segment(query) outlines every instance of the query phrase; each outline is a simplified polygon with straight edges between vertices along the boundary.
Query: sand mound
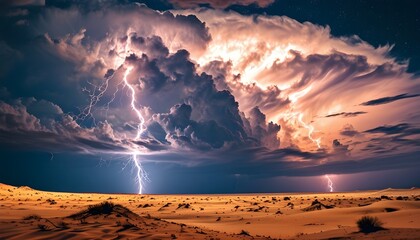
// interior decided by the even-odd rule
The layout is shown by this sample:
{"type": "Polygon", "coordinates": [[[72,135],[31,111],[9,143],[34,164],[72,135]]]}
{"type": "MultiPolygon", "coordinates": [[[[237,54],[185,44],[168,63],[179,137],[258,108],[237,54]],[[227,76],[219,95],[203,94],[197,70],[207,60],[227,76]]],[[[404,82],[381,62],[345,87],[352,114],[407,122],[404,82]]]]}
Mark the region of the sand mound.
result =
{"type": "Polygon", "coordinates": [[[133,212],[124,206],[107,201],[101,203],[90,205],[84,210],[63,218],[58,217],[52,218],[45,218],[35,214],[26,216],[17,223],[8,221],[0,222],[0,239],[87,239],[179,239],[238,239],[238,235],[242,239],[267,239],[260,237],[255,237],[248,235],[229,234],[225,232],[220,232],[179,223],[172,222],[153,217],[149,214],[141,216],[133,212]]]}
{"type": "Polygon", "coordinates": [[[127,208],[121,205],[112,203],[107,201],[101,203],[93,205],[89,205],[87,209],[71,215],[67,217],[69,218],[76,219],[76,220],[85,219],[92,216],[108,216],[112,215],[118,217],[125,217],[129,219],[136,219],[141,217],[127,208]]]}
{"type": "Polygon", "coordinates": [[[19,189],[17,190],[29,191],[33,191],[35,190],[27,186],[21,186],[17,188],[19,189]]]}

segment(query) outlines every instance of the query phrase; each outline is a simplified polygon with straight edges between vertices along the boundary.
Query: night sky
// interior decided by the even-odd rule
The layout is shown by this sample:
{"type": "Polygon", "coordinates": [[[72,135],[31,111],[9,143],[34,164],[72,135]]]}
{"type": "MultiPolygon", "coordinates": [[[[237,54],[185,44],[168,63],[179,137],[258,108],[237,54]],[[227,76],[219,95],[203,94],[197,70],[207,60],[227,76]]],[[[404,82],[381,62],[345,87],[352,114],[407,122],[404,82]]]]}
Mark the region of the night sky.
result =
{"type": "Polygon", "coordinates": [[[19,0],[0,2],[0,182],[13,185],[24,185],[43,190],[81,192],[146,193],[221,193],[329,191],[327,177],[333,181],[334,191],[418,187],[420,167],[420,7],[416,1],[356,1],[228,0],[150,0],[140,1],[19,0]]]}

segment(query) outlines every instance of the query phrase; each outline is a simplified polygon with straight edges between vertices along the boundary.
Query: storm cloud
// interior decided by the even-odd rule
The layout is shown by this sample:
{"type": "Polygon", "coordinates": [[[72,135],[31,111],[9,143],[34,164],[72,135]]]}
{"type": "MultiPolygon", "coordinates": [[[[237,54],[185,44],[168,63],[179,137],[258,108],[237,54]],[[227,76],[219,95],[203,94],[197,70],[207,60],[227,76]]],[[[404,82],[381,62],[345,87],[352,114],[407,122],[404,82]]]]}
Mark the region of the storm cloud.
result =
{"type": "Polygon", "coordinates": [[[355,117],[362,114],[366,114],[367,112],[362,111],[359,111],[355,112],[344,112],[331,114],[324,116],[328,118],[329,117],[334,117],[338,116],[347,117],[355,117]]]}
{"type": "Polygon", "coordinates": [[[361,103],[360,105],[367,106],[371,106],[385,104],[393,102],[399,100],[408,98],[412,98],[420,96],[420,94],[410,94],[406,93],[404,94],[400,94],[395,96],[387,97],[380,98],[376,99],[361,103]]]}
{"type": "Polygon", "coordinates": [[[244,0],[246,1],[240,0],[170,0],[170,1],[175,7],[184,8],[189,8],[198,7],[204,5],[210,5],[211,7],[220,9],[221,8],[226,8],[232,5],[241,5],[245,6],[249,5],[254,4],[260,7],[266,7],[273,3],[275,1],[273,0],[244,0]]]}
{"type": "Polygon", "coordinates": [[[332,35],[329,26],[321,26],[308,22],[301,23],[288,17],[261,15],[245,16],[235,12],[219,10],[234,5],[254,5],[265,8],[274,1],[173,1],[178,10],[158,11],[137,3],[118,4],[113,2],[96,6],[71,1],[64,7],[59,4],[47,5],[36,10],[13,7],[2,16],[0,52],[9,61],[0,67],[1,92],[0,111],[0,143],[16,149],[31,149],[89,154],[130,154],[135,151],[146,162],[173,163],[199,168],[224,165],[229,173],[252,174],[264,176],[314,175],[328,173],[346,173],[408,167],[415,164],[411,153],[416,153],[418,145],[418,116],[415,99],[419,94],[395,94],[403,92],[418,92],[420,88],[416,77],[407,72],[408,63],[396,61],[390,54],[391,45],[375,47],[356,36],[338,37],[332,35]],[[407,154],[401,163],[392,162],[383,143],[389,143],[395,154],[407,154]],[[143,119],[141,136],[136,137],[140,123],[133,104],[143,119]],[[204,5],[214,8],[187,9],[204,5]],[[395,107],[387,108],[386,103],[395,102],[395,107]],[[19,20],[26,22],[17,28],[19,20]],[[402,99],[407,99],[406,104],[400,104],[402,99]],[[368,111],[363,111],[365,106],[371,106],[368,111]],[[12,28],[15,34],[7,34],[12,28]],[[379,159],[387,164],[381,165],[379,159]]]}

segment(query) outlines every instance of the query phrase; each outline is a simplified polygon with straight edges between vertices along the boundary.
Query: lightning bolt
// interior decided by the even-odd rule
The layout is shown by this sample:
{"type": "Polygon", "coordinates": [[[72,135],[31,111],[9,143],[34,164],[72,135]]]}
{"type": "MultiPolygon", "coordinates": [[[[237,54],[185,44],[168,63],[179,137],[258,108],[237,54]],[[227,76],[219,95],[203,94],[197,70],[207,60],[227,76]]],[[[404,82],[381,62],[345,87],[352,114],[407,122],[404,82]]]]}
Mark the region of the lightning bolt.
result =
{"type": "MultiPolygon", "coordinates": [[[[108,112],[110,104],[115,100],[117,93],[120,89],[120,86],[127,87],[129,91],[130,105],[137,118],[137,131],[134,140],[136,141],[140,139],[143,132],[144,132],[145,128],[144,124],[145,120],[136,104],[136,87],[129,82],[128,77],[134,68],[133,66],[127,65],[124,64],[125,58],[130,54],[134,53],[130,48],[131,41],[129,37],[127,42],[122,45],[115,45],[118,54],[116,58],[114,58],[114,69],[120,69],[124,72],[122,81],[119,80],[115,90],[112,95],[110,100],[105,104],[106,116],[108,112]]],[[[76,121],[83,121],[90,117],[93,121],[93,125],[96,125],[96,121],[94,115],[94,107],[96,107],[109,89],[110,83],[114,78],[116,71],[105,78],[105,79],[100,85],[95,85],[94,83],[88,82],[89,86],[82,89],[82,91],[88,93],[89,101],[86,107],[82,109],[79,114],[75,116],[76,121]]],[[[143,170],[141,162],[139,158],[139,152],[137,149],[133,149],[131,153],[131,159],[136,169],[136,179],[138,183],[138,193],[142,195],[143,189],[143,179],[148,181],[147,173],[143,170]]],[[[131,30],[131,29],[126,32],[128,37],[131,30]]]]}
{"type": "MultiPolygon", "coordinates": [[[[131,102],[130,102],[132,110],[134,111],[137,116],[138,119],[137,132],[136,136],[134,140],[139,140],[141,136],[141,135],[144,131],[144,123],[145,121],[140,111],[136,106],[136,93],[135,89],[128,81],[128,76],[131,72],[133,68],[134,67],[130,66],[126,68],[123,78],[124,83],[126,87],[128,87],[131,93],[131,102]]],[[[140,160],[138,158],[138,153],[139,152],[135,151],[132,154],[132,159],[137,170],[138,191],[139,194],[142,194],[143,184],[142,182],[144,173],[140,160]]]]}
{"type": "Polygon", "coordinates": [[[333,192],[334,191],[333,187],[333,183],[330,177],[328,176],[330,175],[325,175],[326,180],[327,178],[328,189],[329,187],[329,192],[333,192]]]}
{"type": "MultiPolygon", "coordinates": [[[[96,125],[94,116],[93,115],[93,111],[92,109],[96,106],[108,89],[109,83],[113,78],[114,76],[114,72],[112,75],[107,77],[103,83],[98,86],[92,83],[88,82],[88,84],[92,86],[94,88],[91,90],[87,88],[86,87],[82,88],[82,91],[87,93],[89,97],[89,102],[87,106],[82,110],[81,111],[79,115],[75,116],[76,120],[80,120],[83,121],[87,118],[90,117],[94,120],[94,125],[96,125]]],[[[109,102],[108,105],[109,107],[109,102]]]]}
{"type": "Polygon", "coordinates": [[[302,126],[308,130],[308,136],[310,140],[316,144],[318,149],[322,148],[321,147],[321,138],[314,139],[312,136],[312,134],[314,131],[314,127],[312,125],[308,124],[307,124],[302,120],[303,116],[303,115],[301,112],[298,117],[298,121],[300,122],[302,126]]]}
{"type": "Polygon", "coordinates": [[[317,148],[320,149],[321,147],[321,138],[319,138],[315,139],[312,135],[314,132],[314,128],[312,125],[308,124],[303,121],[303,113],[299,112],[300,111],[295,110],[295,106],[300,98],[304,97],[305,95],[311,91],[312,87],[313,86],[310,86],[301,91],[293,93],[289,95],[289,98],[291,103],[291,107],[287,112],[276,116],[277,119],[282,118],[290,123],[293,119],[293,123],[297,123],[304,127],[308,132],[308,137],[312,142],[316,144],[317,148]]]}

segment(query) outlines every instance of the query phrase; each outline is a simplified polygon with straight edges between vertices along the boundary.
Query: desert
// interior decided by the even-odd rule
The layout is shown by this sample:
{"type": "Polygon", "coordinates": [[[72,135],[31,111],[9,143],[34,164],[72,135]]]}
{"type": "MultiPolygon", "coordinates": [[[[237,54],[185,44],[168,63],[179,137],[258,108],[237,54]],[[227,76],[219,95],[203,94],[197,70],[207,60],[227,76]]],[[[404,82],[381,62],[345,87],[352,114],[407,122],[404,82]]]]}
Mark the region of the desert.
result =
{"type": "Polygon", "coordinates": [[[154,195],[77,193],[51,192],[35,190],[28,187],[18,187],[0,184],[0,239],[420,239],[420,189],[388,189],[377,191],[334,192],[330,193],[278,193],[256,194],[209,195],[154,195]],[[362,232],[355,223],[364,216],[375,217],[382,223],[378,229],[374,229],[370,232],[362,232]]]}

